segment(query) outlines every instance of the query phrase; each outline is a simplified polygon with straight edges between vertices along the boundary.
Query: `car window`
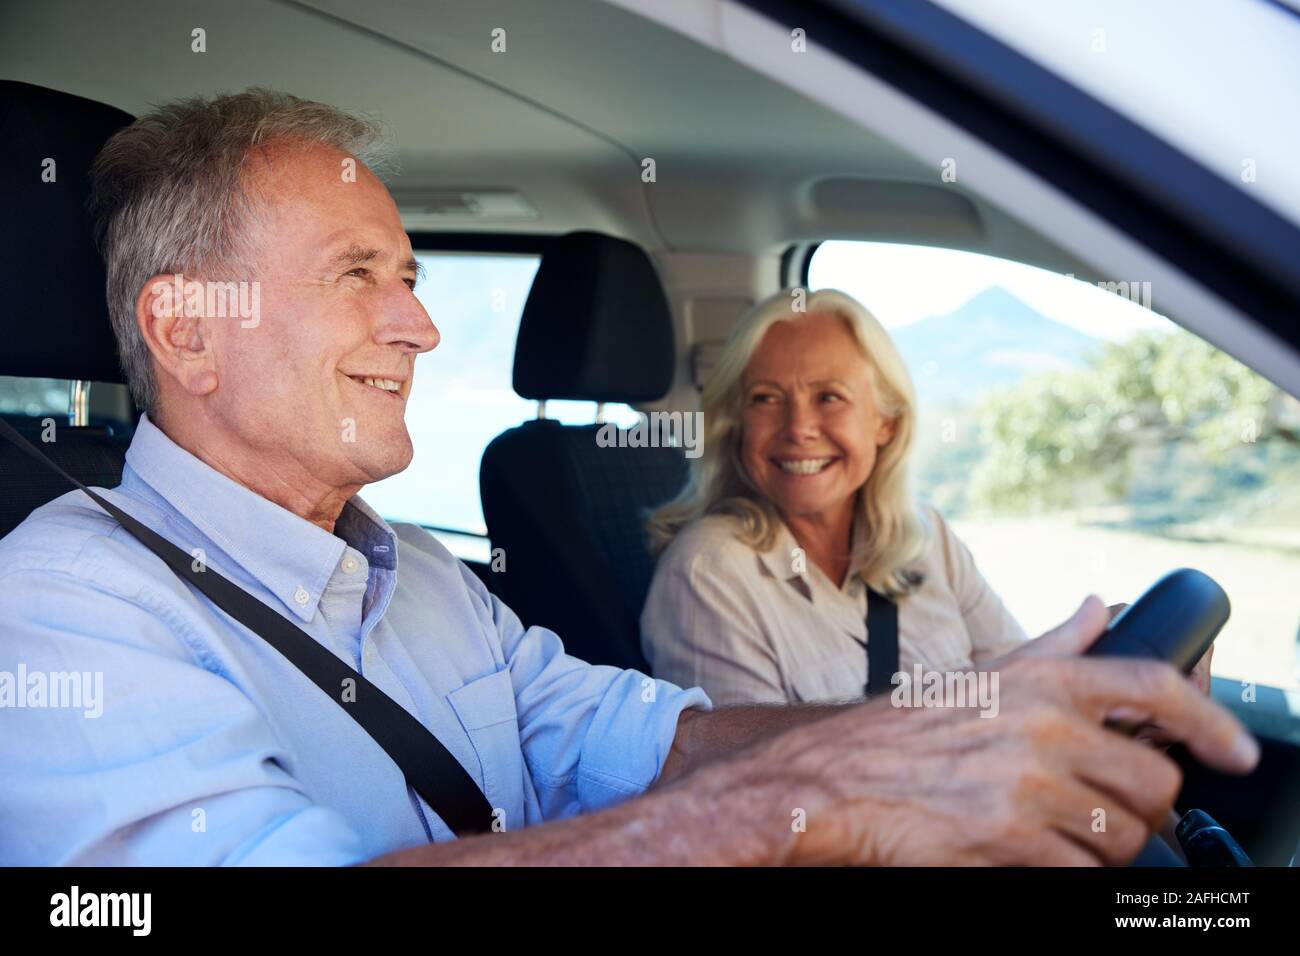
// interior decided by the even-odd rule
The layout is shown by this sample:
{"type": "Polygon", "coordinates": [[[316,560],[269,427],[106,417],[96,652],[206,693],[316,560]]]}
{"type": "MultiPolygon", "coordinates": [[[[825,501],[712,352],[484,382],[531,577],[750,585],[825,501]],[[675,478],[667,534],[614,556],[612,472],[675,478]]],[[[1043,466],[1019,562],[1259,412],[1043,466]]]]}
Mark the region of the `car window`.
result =
{"type": "Polygon", "coordinates": [[[70,381],[61,379],[0,376],[0,414],[19,416],[41,416],[46,415],[67,416],[70,408],[70,381]]]}
{"type": "Polygon", "coordinates": [[[1300,216],[1300,196],[1289,177],[1272,175],[1270,171],[1288,167],[1300,144],[1300,124],[1275,121],[1300,95],[1300,72],[1295,65],[1300,36],[1300,16],[1281,4],[1251,0],[1090,0],[1086,3],[1051,0],[1034,4],[1016,0],[935,0],[944,7],[1137,122],[1233,184],[1291,216],[1300,216]]]}
{"type": "Polygon", "coordinates": [[[862,301],[889,330],[913,375],[919,404],[913,476],[920,496],[940,509],[970,548],[981,570],[1028,632],[1039,633],[1065,618],[1089,591],[1110,603],[1131,602],[1160,575],[1179,566],[1197,567],[1221,582],[1232,601],[1232,617],[1215,646],[1215,675],[1283,687],[1300,687],[1300,403],[1236,360],[1149,309],[1150,286],[1125,282],[1099,286],[1006,260],[952,250],[869,242],[825,242],[810,261],[808,286],[839,288],[862,301]]]}
{"type": "MultiPolygon", "coordinates": [[[[387,520],[412,522],[438,529],[439,538],[461,558],[484,561],[490,556],[479,494],[478,466],[486,445],[500,433],[536,416],[536,403],[517,396],[511,385],[515,343],[523,307],[540,262],[536,254],[437,252],[417,250],[416,256],[426,271],[415,292],[441,333],[440,343],[433,351],[419,356],[405,420],[414,445],[414,460],[404,472],[366,487],[360,495],[387,520]]],[[[570,424],[594,421],[595,405],[589,402],[547,401],[547,416],[570,424]]],[[[625,405],[606,405],[606,420],[629,424],[636,422],[636,413],[625,405]]]]}

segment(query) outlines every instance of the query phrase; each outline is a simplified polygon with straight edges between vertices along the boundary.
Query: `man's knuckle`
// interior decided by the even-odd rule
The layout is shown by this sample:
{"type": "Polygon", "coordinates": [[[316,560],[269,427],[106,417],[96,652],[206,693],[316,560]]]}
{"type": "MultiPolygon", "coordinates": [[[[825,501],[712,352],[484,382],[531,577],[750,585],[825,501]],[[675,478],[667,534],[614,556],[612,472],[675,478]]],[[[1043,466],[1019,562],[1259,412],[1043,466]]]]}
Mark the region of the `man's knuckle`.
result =
{"type": "Polygon", "coordinates": [[[1025,811],[1025,803],[1009,791],[1003,798],[996,803],[988,819],[988,829],[995,838],[1001,840],[1020,841],[1024,839],[1030,827],[1025,811]]]}
{"type": "Polygon", "coordinates": [[[1172,760],[1162,757],[1155,771],[1152,787],[1152,791],[1158,798],[1161,804],[1172,804],[1181,790],[1184,777],[1182,769],[1172,760]]]}
{"type": "Polygon", "coordinates": [[[1165,699],[1177,693],[1181,688],[1182,681],[1176,670],[1168,664],[1160,661],[1142,661],[1135,672],[1142,695],[1150,699],[1165,699]]]}
{"type": "Polygon", "coordinates": [[[1020,762],[1013,770],[1010,789],[1012,802],[1019,807],[1033,803],[1046,790],[1050,775],[1040,762],[1032,758],[1020,762]]]}
{"type": "Polygon", "coordinates": [[[1040,699],[1025,711],[1022,719],[1025,732],[1033,741],[1042,742],[1056,741],[1069,732],[1070,721],[1066,712],[1054,701],[1047,699],[1040,699]]]}
{"type": "Polygon", "coordinates": [[[1113,845],[1119,856],[1125,859],[1130,859],[1140,852],[1150,836],[1150,832],[1139,820],[1125,816],[1116,823],[1113,833],[1113,845]]]}

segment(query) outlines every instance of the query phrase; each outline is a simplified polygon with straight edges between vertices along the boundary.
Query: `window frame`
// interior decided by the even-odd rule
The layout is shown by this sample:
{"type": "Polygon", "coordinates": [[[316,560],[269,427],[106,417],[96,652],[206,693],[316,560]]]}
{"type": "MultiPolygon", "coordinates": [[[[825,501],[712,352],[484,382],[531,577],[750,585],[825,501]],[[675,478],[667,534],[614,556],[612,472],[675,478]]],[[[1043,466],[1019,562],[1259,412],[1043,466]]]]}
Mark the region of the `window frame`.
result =
{"type": "Polygon", "coordinates": [[[794,243],[787,247],[780,258],[778,280],[780,288],[802,287],[807,288],[810,268],[813,257],[824,240],[794,243]]]}
{"type": "MultiPolygon", "coordinates": [[[[803,28],[823,46],[1014,161],[1229,304],[1291,348],[1300,351],[1300,328],[1289,321],[1300,309],[1300,275],[1284,250],[1300,249],[1300,226],[1223,180],[1172,145],[1051,71],[929,0],[818,0],[735,0],[741,5],[784,26],[803,28]]],[[[1291,391],[1296,383],[1274,381],[1291,391]]]]}
{"type": "MultiPolygon", "coordinates": [[[[446,232],[422,230],[408,230],[407,234],[415,254],[422,252],[515,255],[535,255],[542,259],[558,238],[559,234],[526,233],[446,232]]],[[[435,534],[479,540],[490,544],[490,535],[470,530],[420,522],[418,526],[435,534]]],[[[482,563],[460,558],[468,564],[482,563]]]]}

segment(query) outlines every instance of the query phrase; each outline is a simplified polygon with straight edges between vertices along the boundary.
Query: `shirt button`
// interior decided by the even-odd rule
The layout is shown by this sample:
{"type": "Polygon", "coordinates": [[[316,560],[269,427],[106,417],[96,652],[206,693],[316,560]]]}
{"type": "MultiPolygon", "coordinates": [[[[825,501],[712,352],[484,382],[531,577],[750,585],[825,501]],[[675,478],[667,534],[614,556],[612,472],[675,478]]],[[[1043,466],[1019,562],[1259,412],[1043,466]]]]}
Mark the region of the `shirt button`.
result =
{"type": "Polygon", "coordinates": [[[373,645],[367,644],[364,650],[364,658],[367,664],[373,663],[375,654],[373,645]]]}
{"type": "Polygon", "coordinates": [[[298,586],[293,595],[295,602],[301,606],[305,606],[308,602],[310,598],[309,592],[303,586],[298,586]]]}
{"type": "Polygon", "coordinates": [[[359,566],[359,562],[352,555],[347,555],[342,562],[342,568],[344,572],[350,574],[356,571],[359,566]]]}

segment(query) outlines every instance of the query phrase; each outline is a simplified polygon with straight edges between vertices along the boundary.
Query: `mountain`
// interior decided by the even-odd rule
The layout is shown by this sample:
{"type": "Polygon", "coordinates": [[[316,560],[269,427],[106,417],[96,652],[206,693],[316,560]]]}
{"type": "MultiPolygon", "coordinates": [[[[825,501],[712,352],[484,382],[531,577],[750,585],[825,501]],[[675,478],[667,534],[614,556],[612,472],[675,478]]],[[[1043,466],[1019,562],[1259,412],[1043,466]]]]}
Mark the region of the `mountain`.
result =
{"type": "Polygon", "coordinates": [[[1011,384],[1027,374],[1078,367],[1096,346],[1096,339],[1071,327],[1049,319],[1001,286],[990,286],[948,314],[928,317],[891,331],[891,335],[911,371],[922,406],[931,406],[966,400],[991,386],[1011,384]]]}

